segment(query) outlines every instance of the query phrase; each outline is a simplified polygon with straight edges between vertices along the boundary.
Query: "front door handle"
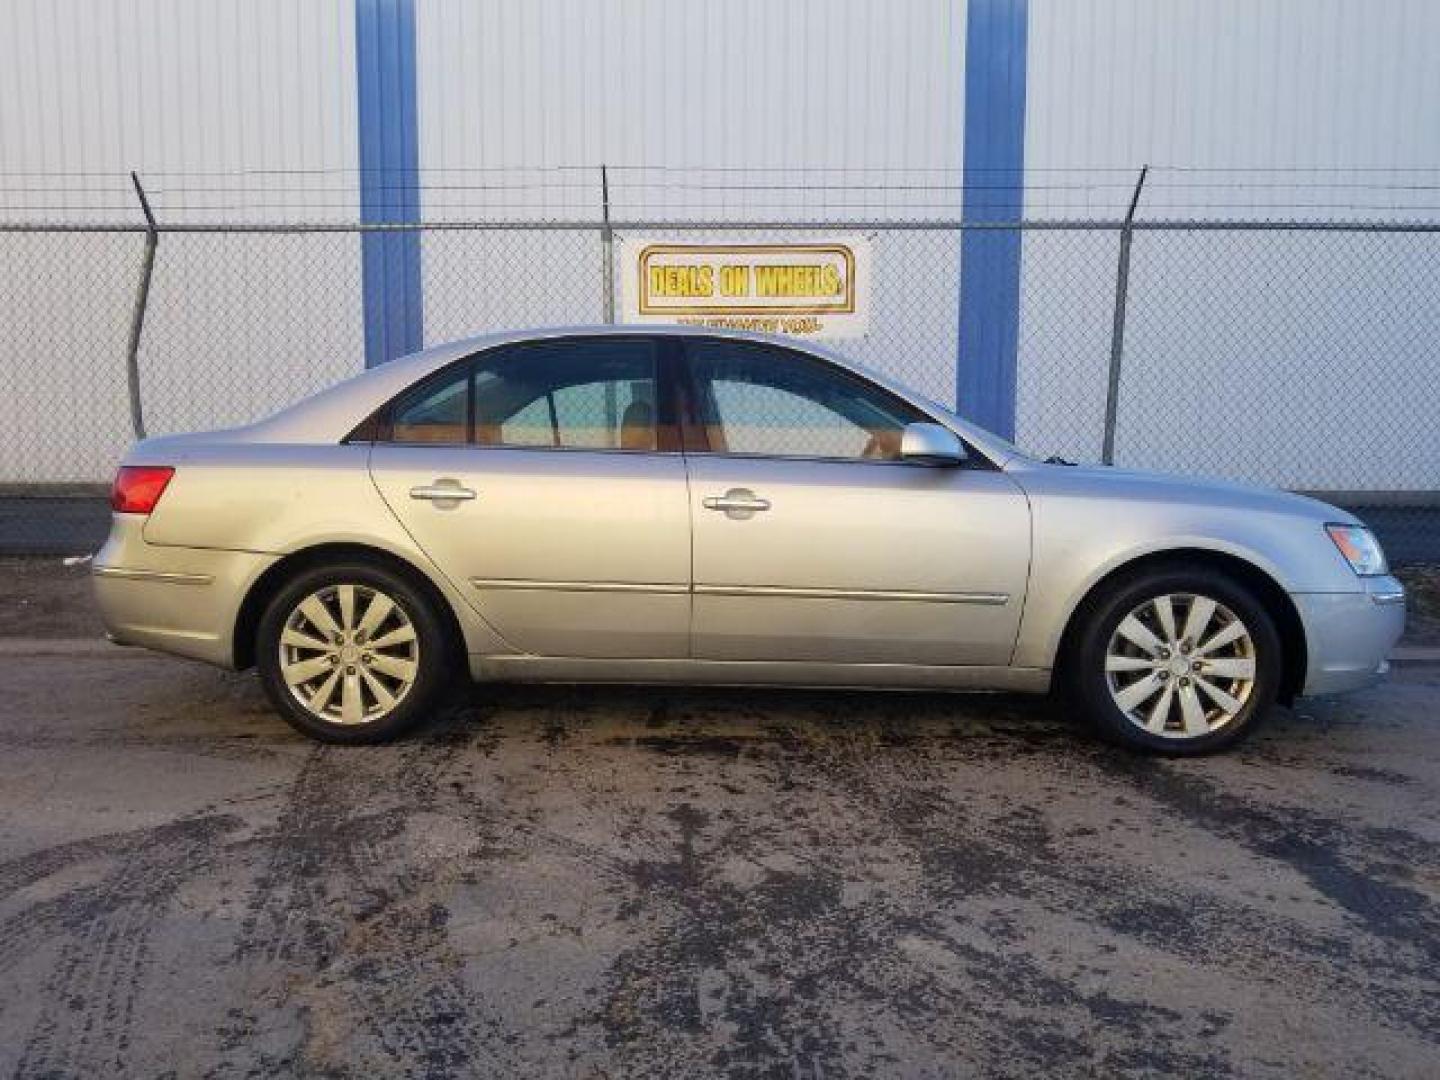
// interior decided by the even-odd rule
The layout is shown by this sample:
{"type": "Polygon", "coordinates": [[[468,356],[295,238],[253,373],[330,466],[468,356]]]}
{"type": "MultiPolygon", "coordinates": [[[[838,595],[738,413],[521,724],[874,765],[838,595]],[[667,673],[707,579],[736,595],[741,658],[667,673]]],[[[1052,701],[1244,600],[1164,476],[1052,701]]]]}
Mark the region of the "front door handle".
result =
{"type": "Polygon", "coordinates": [[[725,512],[728,517],[740,519],[747,518],[760,511],[767,511],[772,507],[769,500],[756,496],[754,492],[745,488],[732,488],[722,496],[711,496],[703,499],[702,504],[706,509],[725,512]]]}
{"type": "Polygon", "coordinates": [[[452,503],[476,499],[477,493],[473,490],[462,486],[458,481],[446,477],[435,481],[430,485],[413,486],[409,492],[410,499],[423,500],[439,503],[452,503]]]}

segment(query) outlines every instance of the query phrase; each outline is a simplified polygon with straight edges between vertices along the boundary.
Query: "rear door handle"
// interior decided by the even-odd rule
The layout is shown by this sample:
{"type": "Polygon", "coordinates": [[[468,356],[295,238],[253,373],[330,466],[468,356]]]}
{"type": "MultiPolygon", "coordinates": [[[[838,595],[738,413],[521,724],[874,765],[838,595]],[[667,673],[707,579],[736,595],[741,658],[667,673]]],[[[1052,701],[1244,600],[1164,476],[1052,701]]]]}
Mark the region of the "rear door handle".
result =
{"type": "Polygon", "coordinates": [[[722,496],[711,496],[703,499],[702,504],[706,509],[725,512],[730,517],[745,518],[761,511],[767,511],[772,507],[769,500],[756,496],[753,491],[743,488],[732,488],[722,496]]]}
{"type": "Polygon", "coordinates": [[[436,502],[456,502],[476,499],[477,493],[473,490],[462,486],[458,481],[451,479],[438,479],[433,484],[417,486],[410,489],[409,494],[412,499],[436,502]]]}

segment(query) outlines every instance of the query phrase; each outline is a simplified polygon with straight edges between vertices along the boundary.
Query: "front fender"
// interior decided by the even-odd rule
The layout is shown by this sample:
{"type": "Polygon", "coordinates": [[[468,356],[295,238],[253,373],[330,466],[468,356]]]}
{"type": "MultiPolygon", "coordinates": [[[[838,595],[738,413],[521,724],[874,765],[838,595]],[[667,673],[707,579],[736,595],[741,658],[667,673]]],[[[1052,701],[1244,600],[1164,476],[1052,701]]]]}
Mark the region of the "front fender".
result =
{"type": "Polygon", "coordinates": [[[1361,593],[1364,584],[1347,569],[1323,532],[1323,521],[1281,510],[1166,502],[1032,494],[1034,551],[1031,578],[1013,660],[1016,666],[1053,668],[1062,636],[1073,614],[1098,583],[1130,563],[1168,553],[1200,552],[1239,559],[1268,577],[1287,593],[1361,593]]]}

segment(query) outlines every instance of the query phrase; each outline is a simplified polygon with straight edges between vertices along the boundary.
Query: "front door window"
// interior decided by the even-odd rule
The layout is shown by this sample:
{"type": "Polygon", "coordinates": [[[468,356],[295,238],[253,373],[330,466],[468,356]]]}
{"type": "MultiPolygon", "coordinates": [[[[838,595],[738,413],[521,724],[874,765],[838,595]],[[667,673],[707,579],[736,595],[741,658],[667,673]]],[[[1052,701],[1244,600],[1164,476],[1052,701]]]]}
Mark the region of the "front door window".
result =
{"type": "Polygon", "coordinates": [[[697,389],[699,418],[704,427],[710,451],[718,453],[853,460],[899,460],[902,429],[909,423],[928,419],[906,403],[861,380],[799,352],[752,343],[720,339],[695,342],[688,347],[689,367],[697,389]]]}

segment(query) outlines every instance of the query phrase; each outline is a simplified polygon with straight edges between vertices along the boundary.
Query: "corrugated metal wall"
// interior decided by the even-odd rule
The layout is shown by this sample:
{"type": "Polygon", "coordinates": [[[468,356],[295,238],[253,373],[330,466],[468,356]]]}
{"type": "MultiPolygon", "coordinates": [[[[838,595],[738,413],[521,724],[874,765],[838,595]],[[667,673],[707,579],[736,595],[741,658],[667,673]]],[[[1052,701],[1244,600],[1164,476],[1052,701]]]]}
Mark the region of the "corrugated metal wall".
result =
{"type": "Polygon", "coordinates": [[[963,114],[960,67],[964,33],[964,5],[946,0],[877,3],[873,0],[732,0],[723,4],[659,0],[562,0],[520,4],[497,0],[426,0],[417,6],[423,165],[434,168],[497,165],[526,166],[604,161],[631,165],[824,166],[843,168],[956,166],[963,114]]]}
{"type": "MultiPolygon", "coordinates": [[[[11,0],[0,7],[0,201],[9,219],[72,221],[140,221],[127,170],[138,169],[161,220],[242,221],[355,220],[357,209],[353,4],[280,0],[11,0]]],[[[359,369],[362,353],[358,238],[351,236],[313,238],[166,235],[161,241],[141,358],[146,416],[154,432],[238,424],[359,369]]],[[[140,237],[133,235],[72,236],[52,243],[5,237],[0,275],[0,383],[8,392],[0,426],[0,480],[92,480],[106,477],[131,437],[124,399],[124,342],[139,265],[140,237]],[[97,266],[112,270],[113,281],[94,282],[97,266]]]]}
{"type": "MultiPolygon", "coordinates": [[[[1440,66],[1434,55],[1440,36],[1440,4],[1419,0],[1031,0],[1026,163],[1038,171],[1096,166],[1135,169],[1142,163],[1223,170],[1269,168],[1303,170],[1251,178],[1254,188],[1234,188],[1245,176],[1220,175],[1211,188],[1180,192],[1159,175],[1146,202],[1151,212],[1183,217],[1193,211],[1291,209],[1301,196],[1334,200],[1343,189],[1316,192],[1314,168],[1440,166],[1440,66]]],[[[1124,206],[1124,189],[1096,201],[1111,213],[1124,206]]],[[[1044,209],[1047,200],[1035,198],[1031,209],[1044,209]]]]}
{"type": "MultiPolygon", "coordinates": [[[[1139,219],[1390,220],[1440,217],[1440,62],[1440,4],[1426,0],[1030,0],[1027,128],[1030,217],[1118,217],[1124,212],[1141,163],[1154,165],[1139,206],[1139,219]]],[[[1425,416],[1440,413],[1439,295],[1433,241],[1292,234],[1146,234],[1136,240],[1121,398],[1119,458],[1187,472],[1220,471],[1295,487],[1425,488],[1440,480],[1440,442],[1421,438],[1425,416]],[[1382,416],[1392,438],[1411,431],[1403,453],[1385,452],[1370,426],[1382,416]],[[1217,461],[1215,445],[1228,446],[1228,460],[1217,461]]],[[[1096,457],[1110,335],[1105,312],[1092,303],[1094,265],[1113,261],[1114,238],[1030,237],[1023,273],[1017,414],[1028,442],[1084,457],[1096,457]]]]}
{"type": "Polygon", "coordinates": [[[0,185],[3,207],[26,208],[37,217],[135,217],[138,213],[122,174],[133,168],[145,175],[158,208],[221,219],[314,217],[317,213],[353,220],[354,197],[298,170],[355,169],[357,153],[352,3],[297,3],[292,0],[9,0],[0,7],[0,161],[8,182],[0,185]],[[24,171],[68,174],[43,180],[43,193],[13,181],[24,171]],[[245,174],[243,181],[205,175],[216,172],[245,174]]]}
{"type": "MultiPolygon", "coordinates": [[[[598,209],[597,164],[610,163],[617,215],[686,218],[958,216],[965,119],[965,0],[737,0],[724,4],[686,0],[414,0],[422,210],[427,218],[592,218],[598,209]]],[[[1440,163],[1440,69],[1429,46],[1440,39],[1440,4],[1422,0],[1029,0],[1025,207],[1030,216],[1117,216],[1141,162],[1155,164],[1141,216],[1434,216],[1440,197],[1402,169],[1440,163]]],[[[355,221],[360,209],[355,0],[11,0],[0,8],[0,214],[29,219],[139,219],[124,171],[139,170],[163,219],[355,221]]],[[[358,242],[165,237],[145,344],[146,406],[156,431],[242,420],[362,363],[362,275],[358,242]]],[[[1039,445],[1092,456],[1108,337],[1114,237],[1026,238],[1021,264],[1018,429],[1039,445]]],[[[431,342],[500,323],[597,319],[596,244],[588,233],[491,241],[452,234],[423,241],[425,336],[431,342]],[[542,267],[551,291],[512,298],[486,285],[517,266],[542,267]]],[[[0,374],[18,408],[8,410],[0,450],[7,461],[45,437],[47,418],[73,389],[75,335],[53,331],[92,308],[84,291],[41,313],[33,305],[37,282],[75,280],[75,244],[52,257],[28,243],[0,302],[0,374]]],[[[881,323],[924,325],[913,355],[860,342],[852,351],[945,399],[953,389],[958,259],[943,237],[900,244],[925,293],[880,288],[881,323]]],[[[1274,254],[1226,265],[1212,250],[1137,243],[1137,280],[1181,283],[1194,266],[1223,267],[1245,290],[1274,297],[1261,314],[1294,325],[1306,304],[1376,308],[1385,275],[1333,276],[1307,294],[1276,289],[1274,254]]],[[[1147,407],[1146,356],[1203,366],[1236,345],[1183,306],[1134,308],[1135,407],[1147,407]]],[[[1312,379],[1313,336],[1268,337],[1252,360],[1312,379]]],[[[64,455],[66,478],[103,473],[125,435],[120,411],[114,431],[64,455]]],[[[123,289],[107,301],[105,342],[124,318],[123,289]]],[[[105,349],[84,361],[110,378],[124,359],[105,349]]],[[[1355,406],[1383,409],[1386,400],[1356,383],[1355,406]]],[[[104,263],[132,266],[129,246],[104,263]]]]}
{"type": "MultiPolygon", "coordinates": [[[[800,0],[785,4],[742,0],[722,5],[671,0],[538,0],[417,0],[416,9],[423,170],[583,163],[920,169],[959,167],[962,141],[964,4],[955,0],[800,0]]],[[[1431,55],[1440,35],[1440,5],[1426,0],[1030,0],[1026,158],[1031,170],[1134,167],[1143,162],[1191,167],[1406,166],[1440,164],[1440,67],[1431,55]]],[[[0,8],[0,153],[7,171],[354,169],[357,160],[353,3],[285,0],[11,0],[0,8]]],[[[1031,193],[1030,209],[1046,209],[1044,189],[1031,193]]],[[[1118,196],[1098,201],[1111,212],[1124,201],[1118,196]]]]}

